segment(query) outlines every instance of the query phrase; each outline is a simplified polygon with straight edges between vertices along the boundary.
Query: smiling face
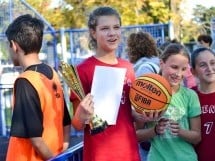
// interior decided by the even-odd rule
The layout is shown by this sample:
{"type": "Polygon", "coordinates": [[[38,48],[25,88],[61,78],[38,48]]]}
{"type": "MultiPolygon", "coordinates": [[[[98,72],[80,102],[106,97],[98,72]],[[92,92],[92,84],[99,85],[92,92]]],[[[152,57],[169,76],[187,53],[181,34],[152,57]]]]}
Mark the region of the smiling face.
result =
{"type": "Polygon", "coordinates": [[[117,49],[120,42],[121,34],[121,30],[120,21],[117,16],[112,15],[114,16],[102,16],[98,17],[97,21],[97,25],[94,31],[91,28],[91,33],[94,39],[96,40],[97,44],[97,51],[107,52],[111,52],[116,50],[117,49]]]}
{"type": "Polygon", "coordinates": [[[196,57],[195,62],[195,69],[193,69],[193,73],[198,77],[200,82],[205,83],[214,83],[215,81],[215,55],[213,55],[210,51],[206,50],[201,52],[200,52],[198,56],[196,57]]]}
{"type": "Polygon", "coordinates": [[[162,59],[160,63],[162,73],[162,77],[163,76],[167,79],[170,84],[172,88],[178,88],[180,84],[183,80],[186,73],[187,67],[188,69],[189,62],[188,58],[184,55],[181,53],[177,53],[179,54],[174,54],[168,57],[168,59],[164,62],[162,59]]]}

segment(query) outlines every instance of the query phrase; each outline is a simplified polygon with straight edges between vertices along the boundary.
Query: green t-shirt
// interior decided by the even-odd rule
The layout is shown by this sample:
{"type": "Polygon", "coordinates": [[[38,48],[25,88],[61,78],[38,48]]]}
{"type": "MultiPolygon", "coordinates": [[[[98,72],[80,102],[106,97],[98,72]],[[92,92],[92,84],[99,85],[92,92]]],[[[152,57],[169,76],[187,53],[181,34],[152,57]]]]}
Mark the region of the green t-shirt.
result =
{"type": "MultiPolygon", "coordinates": [[[[148,161],[197,161],[197,156],[194,150],[193,145],[189,143],[180,137],[171,135],[170,131],[167,129],[165,133],[166,134],[155,136],[151,141],[151,146],[148,157],[148,161]]],[[[181,128],[184,129],[190,129],[189,124],[189,118],[191,118],[200,115],[201,111],[200,105],[198,97],[195,92],[190,89],[181,86],[178,92],[173,95],[170,103],[167,110],[163,116],[176,121],[179,122],[181,128]]]]}

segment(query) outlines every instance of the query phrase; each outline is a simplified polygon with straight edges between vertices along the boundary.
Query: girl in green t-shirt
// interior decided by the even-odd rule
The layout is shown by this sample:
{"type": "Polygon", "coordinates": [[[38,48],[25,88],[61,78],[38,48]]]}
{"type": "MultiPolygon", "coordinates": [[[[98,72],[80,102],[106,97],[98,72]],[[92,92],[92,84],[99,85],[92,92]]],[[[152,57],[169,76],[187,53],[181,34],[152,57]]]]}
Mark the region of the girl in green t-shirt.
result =
{"type": "Polygon", "coordinates": [[[143,141],[147,140],[151,140],[151,146],[148,157],[148,161],[197,161],[197,156],[193,147],[193,145],[197,144],[201,141],[200,118],[200,114],[201,112],[200,105],[197,94],[192,90],[185,87],[181,85],[181,81],[182,82],[190,61],[189,54],[184,46],[180,44],[173,43],[168,46],[160,57],[160,63],[161,75],[167,79],[171,86],[172,90],[172,98],[170,103],[167,109],[162,117],[156,122],[151,122],[147,123],[149,128],[142,130],[142,137],[143,141]]]}

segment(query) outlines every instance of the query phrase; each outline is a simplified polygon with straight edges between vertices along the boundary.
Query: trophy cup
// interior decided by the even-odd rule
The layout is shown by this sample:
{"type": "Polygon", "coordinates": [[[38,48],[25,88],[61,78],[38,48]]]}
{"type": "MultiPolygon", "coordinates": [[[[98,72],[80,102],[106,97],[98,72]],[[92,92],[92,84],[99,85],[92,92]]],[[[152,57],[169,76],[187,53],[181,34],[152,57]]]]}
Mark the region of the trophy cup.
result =
{"type": "MultiPolygon", "coordinates": [[[[85,97],[85,94],[79,77],[78,73],[76,69],[73,65],[69,65],[69,64],[62,61],[59,67],[59,69],[64,79],[67,84],[77,97],[80,101],[85,97]]],[[[103,120],[96,115],[94,114],[92,117],[90,123],[89,121],[90,130],[90,134],[93,135],[102,132],[107,126],[108,125],[106,121],[104,120],[103,120]]]]}

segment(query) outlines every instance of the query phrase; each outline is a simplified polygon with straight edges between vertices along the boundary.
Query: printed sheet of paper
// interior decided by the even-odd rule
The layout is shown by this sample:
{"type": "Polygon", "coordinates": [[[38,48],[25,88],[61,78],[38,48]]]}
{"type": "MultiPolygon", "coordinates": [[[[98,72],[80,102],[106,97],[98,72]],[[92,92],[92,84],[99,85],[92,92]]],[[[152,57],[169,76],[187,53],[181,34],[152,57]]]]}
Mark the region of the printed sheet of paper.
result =
{"type": "Polygon", "coordinates": [[[96,66],[95,68],[92,86],[91,93],[93,95],[94,105],[94,113],[104,120],[106,120],[109,125],[112,125],[116,124],[116,120],[118,115],[119,108],[121,100],[124,81],[125,78],[126,68],[105,67],[106,66],[96,66]]]}

